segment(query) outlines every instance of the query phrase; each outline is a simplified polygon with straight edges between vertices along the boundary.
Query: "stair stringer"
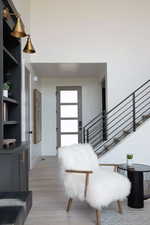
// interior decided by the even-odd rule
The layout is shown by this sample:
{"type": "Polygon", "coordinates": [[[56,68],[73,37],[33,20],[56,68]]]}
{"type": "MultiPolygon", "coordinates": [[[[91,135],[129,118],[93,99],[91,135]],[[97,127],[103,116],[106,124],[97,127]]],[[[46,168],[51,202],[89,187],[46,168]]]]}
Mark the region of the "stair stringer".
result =
{"type": "Polygon", "coordinates": [[[136,163],[145,164],[150,165],[150,120],[149,118],[146,122],[141,125],[140,126],[137,130],[129,135],[120,142],[115,146],[99,158],[100,163],[117,163],[121,164],[122,163],[126,163],[126,156],[128,153],[132,153],[134,156],[133,162],[136,163]]]}

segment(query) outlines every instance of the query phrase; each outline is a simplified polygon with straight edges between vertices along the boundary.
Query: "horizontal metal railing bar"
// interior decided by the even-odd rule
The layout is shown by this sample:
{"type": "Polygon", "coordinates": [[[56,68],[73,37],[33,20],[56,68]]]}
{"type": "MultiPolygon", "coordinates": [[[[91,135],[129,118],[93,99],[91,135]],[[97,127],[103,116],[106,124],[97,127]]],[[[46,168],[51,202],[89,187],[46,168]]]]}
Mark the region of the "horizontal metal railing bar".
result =
{"type": "MultiPolygon", "coordinates": [[[[115,120],[113,120],[106,125],[108,126],[117,119],[119,118],[117,117],[119,117],[129,109],[133,106],[132,105],[130,106],[116,117],[113,119],[115,120]]],[[[123,117],[118,121],[114,124],[113,125],[113,126],[108,129],[110,129],[114,126],[119,122],[120,122],[121,119],[125,119],[124,118],[130,113],[133,111],[129,111],[131,112],[128,112],[128,114],[126,114],[126,116],[123,117]]],[[[137,108],[141,105],[146,101],[149,99],[150,99],[150,97],[147,98],[143,100],[145,101],[143,101],[137,106],[135,107],[137,108]]],[[[148,92],[137,101],[134,103],[138,103],[138,101],[142,99],[144,97],[149,93],[150,93],[150,91],[148,92]]]]}
{"type": "Polygon", "coordinates": [[[142,103],[144,103],[148,100],[150,100],[150,97],[147,98],[135,107],[137,108],[135,109],[140,108],[138,107],[144,104],[142,103]]]}
{"type": "MultiPolygon", "coordinates": [[[[97,131],[97,134],[96,133],[94,138],[93,138],[89,136],[89,139],[91,140],[89,140],[92,145],[93,140],[95,143],[95,139],[97,139],[97,137],[98,133],[100,136],[100,131],[97,131]]],[[[114,130],[109,134],[108,135],[114,134],[113,133],[115,130],[116,132],[116,129],[118,129],[120,127],[126,122],[133,117],[131,115],[130,119],[129,117],[127,121],[126,119],[122,124],[114,130]]],[[[150,104],[150,103],[149,103],[145,105],[141,108],[139,108],[141,109],[136,112],[137,113],[138,113],[144,108],[148,105],[150,104]]],[[[113,127],[109,128],[108,130],[112,128],[113,127]]],[[[126,114],[126,116],[128,115],[130,114],[126,114]]],[[[123,119],[126,117],[121,118],[123,119]]],[[[100,141],[99,139],[98,144],[100,141]]],[[[114,126],[116,125],[115,123],[114,126]]],[[[132,111],[131,110],[131,112],[132,112],[132,111]]],[[[132,122],[131,121],[131,123],[132,123],[132,122]]],[[[102,131],[102,130],[101,129],[101,131],[102,131]]],[[[101,141],[102,141],[102,140],[101,139],[101,141]]],[[[93,142],[93,144],[94,144],[94,143],[93,142]]]]}
{"type": "MultiPolygon", "coordinates": [[[[104,130],[102,129],[100,130],[95,130],[95,132],[91,134],[90,132],[89,135],[89,141],[91,142],[96,140],[94,139],[98,139],[97,138],[98,133],[100,136],[100,133],[104,130]],[[93,138],[92,135],[95,135],[93,138]]],[[[107,130],[109,131],[111,129],[119,122],[123,119],[127,117],[129,114],[130,113],[127,114],[118,121],[116,121],[118,122],[112,125],[114,126],[112,126],[107,130]]],[[[128,120],[126,120],[118,127],[109,134],[107,135],[110,135],[116,130],[120,127],[126,122],[130,119],[132,119],[132,115],[129,119],[128,117],[128,120]]],[[[145,105],[141,108],[140,107],[140,111],[139,109],[136,113],[138,113],[149,104],[149,103],[145,105]]],[[[140,106],[139,104],[137,107],[140,106]]],[[[132,113],[132,111],[129,112],[132,113]]]]}
{"type": "Polygon", "coordinates": [[[102,143],[100,142],[103,142],[103,139],[101,139],[95,143],[89,143],[93,146],[95,147],[93,148],[97,148],[98,145],[102,143]]]}
{"type": "Polygon", "coordinates": [[[60,120],[78,120],[78,117],[60,117],[60,120]]]}
{"type": "Polygon", "coordinates": [[[100,114],[99,114],[86,124],[83,128],[84,128],[88,127],[91,123],[100,117],[103,113],[102,111],[100,114]]]}
{"type": "MultiPolygon", "coordinates": [[[[130,113],[131,113],[133,112],[132,111],[128,112],[128,114],[127,114],[119,120],[116,120],[118,121],[114,124],[112,125],[114,126],[109,127],[108,131],[109,130],[113,128],[113,127],[123,119],[127,117],[130,113]]],[[[145,102],[148,100],[149,100],[150,97],[146,98],[143,102],[142,100],[142,104],[141,102],[138,106],[136,106],[135,110],[136,109],[140,106],[145,102]]],[[[135,112],[138,113],[138,111],[135,112]]],[[[121,116],[123,114],[122,112],[121,116]]],[[[110,125],[110,124],[111,123],[107,124],[110,125]]],[[[144,107],[145,107],[145,106],[144,105],[144,107]]],[[[143,107],[142,106],[142,108],[143,108],[143,107]]],[[[119,118],[119,115],[118,116],[119,118]]]]}
{"type": "MultiPolygon", "coordinates": [[[[112,118],[114,115],[120,111],[131,102],[132,102],[132,98],[131,100],[126,103],[126,104],[121,107],[123,108],[119,108],[115,113],[111,115],[108,119],[112,118]]],[[[134,97],[136,98],[142,93],[144,93],[142,92],[148,89],[148,87],[150,87],[149,85],[147,88],[146,88],[141,92],[139,92],[141,93],[134,97]]],[[[136,103],[145,96],[146,96],[146,94],[150,93],[150,91],[148,92],[143,96],[134,103],[136,103]]],[[[128,110],[128,107],[125,111],[124,109],[124,112],[120,113],[121,114],[128,110]]],[[[132,106],[131,104],[130,108],[132,106]]],[[[131,95],[131,97],[132,97],[132,96],[131,95]]],[[[108,111],[108,113],[109,113],[109,112],[108,111]]],[[[118,117],[118,116],[117,115],[117,117],[118,117]]]]}
{"type": "MultiPolygon", "coordinates": [[[[116,117],[107,124],[107,126],[108,126],[117,119],[119,118],[117,117],[119,117],[129,109],[133,106],[131,104],[130,106],[116,117]]],[[[150,91],[148,92],[143,96],[139,99],[137,99],[139,100],[134,103],[136,103],[144,97],[149,93],[150,93],[150,91]]],[[[143,101],[139,104],[145,103],[144,102],[148,99],[149,99],[149,97],[147,98],[143,101]]],[[[116,122],[113,126],[108,129],[110,129],[118,123],[116,122]]],[[[120,120],[125,118],[128,114],[125,114],[127,115],[120,119],[120,120]]],[[[137,106],[136,107],[136,108],[140,106],[139,105],[137,106]]],[[[110,119],[109,117],[107,120],[110,119]]],[[[120,111],[119,109],[118,111],[120,111]]],[[[90,132],[92,132],[91,130],[90,132]]],[[[129,111],[129,113],[130,113],[130,112],[129,111]]],[[[119,121],[118,120],[118,122],[119,122],[119,121]]]]}
{"type": "Polygon", "coordinates": [[[90,133],[92,133],[96,130],[98,129],[96,128],[100,128],[101,129],[103,125],[103,122],[101,120],[99,121],[94,125],[93,129],[90,128],[90,130],[88,127],[87,131],[88,129],[90,133]]]}
{"type": "MultiPolygon", "coordinates": [[[[129,120],[132,119],[132,114],[131,117],[130,117],[121,124],[115,129],[110,133],[107,134],[110,135],[119,128],[125,123],[129,120]]],[[[148,104],[144,105],[140,110],[136,111],[136,114],[146,107],[149,103],[150,104],[150,101],[148,104]]],[[[109,132],[109,129],[108,130],[109,132]]]]}
{"type": "Polygon", "coordinates": [[[115,114],[112,114],[109,118],[107,115],[107,119],[109,119],[113,117],[113,116],[120,111],[131,102],[132,102],[132,99],[129,101],[115,112],[113,113],[115,114]]]}
{"type": "Polygon", "coordinates": [[[137,115],[139,116],[135,118],[137,119],[142,116],[146,111],[147,113],[147,110],[150,110],[150,107],[147,109],[139,115],[137,115]]]}
{"type": "Polygon", "coordinates": [[[100,134],[103,130],[103,128],[99,129],[98,129],[91,133],[90,131],[89,136],[89,137],[93,135],[97,135],[95,133],[99,132],[100,134]]]}
{"type": "Polygon", "coordinates": [[[79,105],[79,103],[60,103],[60,106],[68,106],[75,105],[79,105]]]}
{"type": "MultiPolygon", "coordinates": [[[[98,115],[95,117],[87,124],[83,127],[84,135],[85,136],[86,134],[85,132],[87,128],[88,133],[87,131],[87,135],[88,134],[91,128],[95,126],[98,122],[100,122],[103,118],[108,119],[112,118],[115,114],[121,110],[127,105],[131,102],[132,102],[132,99],[126,103],[115,112],[108,118],[108,115],[112,112],[118,107],[125,102],[131,97],[135,95],[140,89],[150,82],[150,80],[149,80],[144,83],[128,96],[124,99],[121,101],[114,107],[109,111],[106,113],[103,112],[98,115]]],[[[149,85],[141,91],[135,96],[136,98],[137,99],[135,103],[139,102],[145,96],[150,92],[148,92],[138,99],[137,98],[139,95],[143,94],[145,90],[146,90],[150,87],[149,85]]],[[[95,128],[93,132],[93,129],[92,132],[90,134],[91,136],[95,133],[101,132],[95,128]]],[[[131,117],[126,120],[119,126],[116,128],[118,129],[126,122],[132,118],[133,117],[131,117]]],[[[136,109],[142,104],[147,101],[148,98],[141,103],[137,106],[136,105],[136,109]]],[[[118,118],[118,116],[114,118],[116,119],[111,120],[108,125],[118,118]]],[[[122,112],[124,113],[131,107],[132,107],[132,105],[122,112]]],[[[125,118],[128,115],[125,115],[121,120],[125,118]]],[[[116,129],[109,134],[110,136],[116,129]]],[[[123,114],[121,113],[118,115],[120,116],[123,114]]],[[[88,140],[88,136],[87,138],[83,138],[88,140]]],[[[111,127],[111,128],[116,125],[116,124],[111,127]]]]}
{"type": "MultiPolygon", "coordinates": [[[[118,132],[112,137],[100,146],[99,149],[95,150],[97,151],[105,145],[112,140],[121,132],[123,131],[121,130],[118,132]]],[[[129,123],[124,127],[122,128],[125,129],[127,127],[131,124],[133,123],[131,122],[129,123]]],[[[131,129],[131,128],[130,127],[130,129],[131,129]]]]}
{"type": "Polygon", "coordinates": [[[79,134],[79,132],[62,132],[59,134],[64,135],[66,135],[79,134]]]}
{"type": "Polygon", "coordinates": [[[150,87],[150,85],[145,88],[139,93],[135,96],[136,98],[146,90],[150,87]]]}
{"type": "MultiPolygon", "coordinates": [[[[130,105],[127,109],[122,112],[116,117],[107,124],[107,127],[109,125],[117,119],[119,118],[117,117],[119,117],[129,109],[134,106],[130,105]]],[[[110,119],[109,117],[108,120],[110,119]]]]}
{"type": "Polygon", "coordinates": [[[92,143],[102,142],[103,141],[103,137],[101,136],[100,135],[98,139],[94,139],[89,142],[89,143],[94,144],[92,143]]]}
{"type": "Polygon", "coordinates": [[[98,121],[92,128],[94,129],[88,128],[87,130],[91,133],[95,131],[96,130],[98,129],[96,128],[100,128],[101,129],[103,125],[103,121],[99,120],[101,121],[98,121]]]}
{"type": "MultiPolygon", "coordinates": [[[[121,118],[122,119],[117,120],[117,122],[107,129],[110,130],[117,124],[122,120],[124,119],[131,114],[132,114],[132,111],[130,111],[130,112],[121,118]]],[[[133,116],[129,117],[132,118],[132,117],[133,116]]]]}
{"type": "Polygon", "coordinates": [[[89,130],[100,121],[105,117],[101,117],[100,119],[94,122],[95,123],[90,126],[91,127],[89,127],[85,129],[89,130]]]}
{"type": "Polygon", "coordinates": [[[141,108],[137,111],[136,110],[136,114],[137,114],[143,109],[150,104],[150,102],[149,102],[141,108]]]}
{"type": "MultiPolygon", "coordinates": [[[[99,135],[97,134],[95,137],[92,138],[89,138],[89,143],[93,143],[94,142],[97,141],[97,139],[101,138],[102,137],[102,135],[99,135]]],[[[103,140],[103,138],[102,139],[103,140]]],[[[99,140],[98,140],[99,141],[99,140]]]]}
{"type": "MultiPolygon", "coordinates": [[[[112,137],[109,139],[104,143],[100,146],[99,147],[95,152],[99,150],[101,148],[106,144],[109,142],[111,142],[109,141],[115,138],[113,137],[116,137],[121,131],[122,133],[122,129],[123,130],[131,124],[133,123],[131,122],[129,123],[118,132],[112,137]]],[[[137,117],[135,118],[137,119],[143,115],[147,110],[150,110],[150,107],[143,112],[137,117]]],[[[132,128],[131,126],[130,130],[132,128]]]]}
{"type": "MultiPolygon", "coordinates": [[[[150,91],[148,91],[148,92],[138,99],[137,100],[136,102],[135,100],[135,104],[145,97],[147,95],[150,93],[150,91]]],[[[150,96],[149,97],[150,99],[150,96]]]]}
{"type": "Polygon", "coordinates": [[[149,80],[144,83],[134,91],[128,96],[119,103],[109,111],[108,111],[107,115],[108,114],[111,112],[121,104],[124,102],[135,93],[145,85],[149,82],[150,82],[150,80],[149,80]]]}
{"type": "MultiPolygon", "coordinates": [[[[107,134],[110,135],[115,131],[118,129],[124,124],[131,119],[132,119],[132,114],[131,116],[117,127],[110,133],[107,134]]],[[[109,132],[109,129],[108,130],[109,132]]]]}

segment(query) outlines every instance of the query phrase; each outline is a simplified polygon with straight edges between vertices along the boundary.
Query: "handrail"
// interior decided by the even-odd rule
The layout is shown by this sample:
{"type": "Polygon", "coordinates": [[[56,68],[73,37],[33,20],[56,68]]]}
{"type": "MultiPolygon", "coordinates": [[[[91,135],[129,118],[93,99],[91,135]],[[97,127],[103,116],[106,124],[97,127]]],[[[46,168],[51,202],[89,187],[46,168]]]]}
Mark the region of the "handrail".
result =
{"type": "Polygon", "coordinates": [[[103,112],[100,113],[96,116],[93,118],[92,119],[92,120],[87,123],[83,128],[84,129],[85,128],[95,120],[101,115],[102,115],[103,112]]]}
{"type": "Polygon", "coordinates": [[[149,91],[150,85],[146,85],[150,82],[150,80],[149,80],[145,82],[140,86],[133,92],[121,101],[114,107],[106,113],[105,111],[99,114],[83,127],[83,141],[91,143],[96,148],[95,150],[96,152],[101,150],[102,152],[105,150],[101,149],[114,138],[120,138],[120,135],[122,131],[126,128],[130,126],[129,130],[136,131],[137,126],[136,123],[137,123],[137,119],[141,116],[150,109],[148,106],[150,103],[150,89],[149,91]],[[139,117],[139,113],[141,112],[142,110],[142,112],[139,117]],[[113,122],[112,126],[109,125],[113,122]],[[139,89],[141,91],[138,93],[139,89]],[[112,114],[110,113],[115,112],[112,114]],[[129,101],[127,100],[130,99],[129,101]]]}
{"type": "Polygon", "coordinates": [[[124,99],[118,104],[107,113],[108,114],[111,112],[124,102],[135,93],[140,89],[146,84],[150,81],[149,79],[148,81],[147,81],[139,87],[127,97],[124,99]]]}
{"type": "MultiPolygon", "coordinates": [[[[106,142],[99,147],[103,147],[107,142],[111,142],[109,141],[115,138],[113,137],[117,136],[115,135],[112,137],[106,142]]],[[[124,129],[130,125],[130,123],[129,123],[122,129],[124,129]]],[[[140,114],[137,118],[138,118],[144,113],[140,114]]],[[[96,152],[100,149],[98,149],[94,152],[96,152]]],[[[150,106],[148,109],[150,110],[150,106]]],[[[143,111],[146,112],[148,110],[143,111]]],[[[118,133],[119,133],[118,131],[117,135],[118,133]]]]}
{"type": "MultiPolygon", "coordinates": [[[[124,99],[121,101],[114,107],[109,111],[108,110],[107,115],[110,113],[120,105],[124,102],[130,97],[134,94],[133,93],[135,93],[150,81],[149,79],[148,81],[147,81],[139,87],[137,89],[124,99]]],[[[85,128],[95,120],[100,117],[101,114],[102,116],[103,112],[102,112],[100,113],[96,116],[93,118],[92,119],[92,120],[87,123],[83,128],[85,128]]],[[[147,89],[149,86],[146,88],[147,89]]]]}

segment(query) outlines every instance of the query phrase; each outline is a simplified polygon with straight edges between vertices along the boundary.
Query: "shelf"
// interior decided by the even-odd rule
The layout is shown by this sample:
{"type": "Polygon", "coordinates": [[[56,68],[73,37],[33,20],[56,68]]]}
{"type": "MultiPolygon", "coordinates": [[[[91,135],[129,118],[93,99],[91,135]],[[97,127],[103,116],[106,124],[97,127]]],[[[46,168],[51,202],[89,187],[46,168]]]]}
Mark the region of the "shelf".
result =
{"type": "Polygon", "coordinates": [[[3,97],[3,101],[6,102],[16,104],[18,104],[18,101],[14,99],[7,97],[3,97]]]}
{"type": "Polygon", "coordinates": [[[3,125],[15,125],[19,123],[16,121],[3,121],[3,125]]]}
{"type": "Polygon", "coordinates": [[[18,65],[18,62],[14,56],[4,47],[3,46],[4,56],[4,64],[5,62],[9,67],[9,63],[11,66],[12,63],[18,65]],[[6,62],[5,61],[6,58],[6,62]]]}

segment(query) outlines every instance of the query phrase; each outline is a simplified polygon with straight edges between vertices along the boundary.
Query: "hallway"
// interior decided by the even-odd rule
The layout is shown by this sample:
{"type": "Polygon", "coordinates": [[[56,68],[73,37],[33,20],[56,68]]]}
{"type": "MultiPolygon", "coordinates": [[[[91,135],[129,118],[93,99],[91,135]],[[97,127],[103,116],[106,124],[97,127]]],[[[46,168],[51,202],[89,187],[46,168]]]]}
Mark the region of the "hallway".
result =
{"type": "MultiPolygon", "coordinates": [[[[26,222],[25,225],[95,225],[95,211],[86,204],[76,201],[73,202],[72,209],[68,215],[65,210],[67,199],[64,193],[63,187],[59,176],[58,161],[56,157],[48,157],[44,160],[41,160],[31,172],[30,179],[30,188],[33,192],[33,206],[26,222]]],[[[102,209],[102,225],[138,225],[149,225],[150,217],[149,210],[150,212],[150,201],[145,201],[145,209],[137,210],[125,207],[123,215],[118,214],[116,210],[116,204],[114,203],[106,209],[102,209]]]]}

